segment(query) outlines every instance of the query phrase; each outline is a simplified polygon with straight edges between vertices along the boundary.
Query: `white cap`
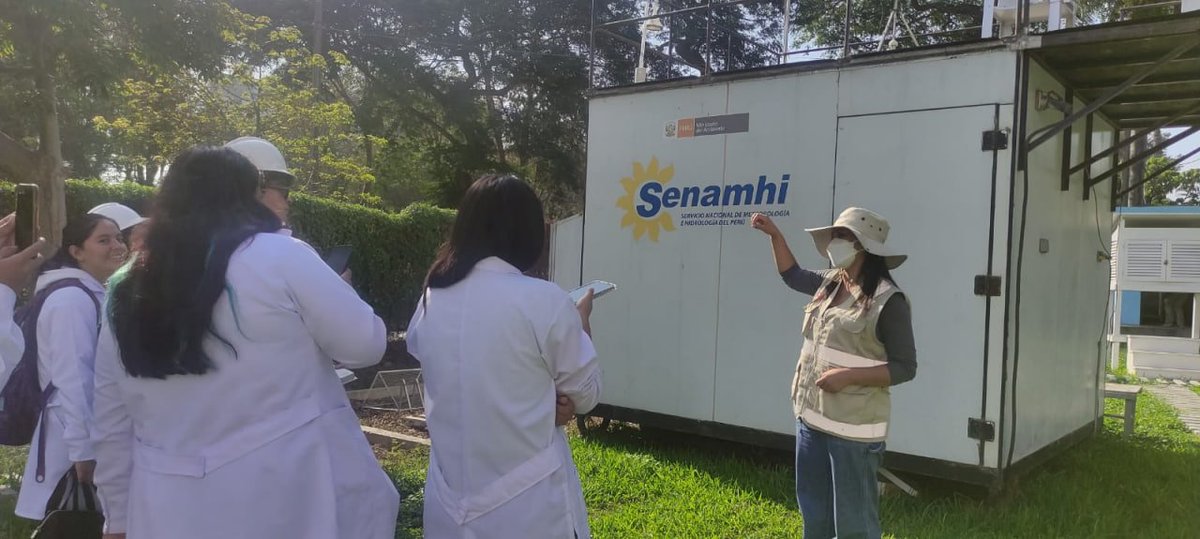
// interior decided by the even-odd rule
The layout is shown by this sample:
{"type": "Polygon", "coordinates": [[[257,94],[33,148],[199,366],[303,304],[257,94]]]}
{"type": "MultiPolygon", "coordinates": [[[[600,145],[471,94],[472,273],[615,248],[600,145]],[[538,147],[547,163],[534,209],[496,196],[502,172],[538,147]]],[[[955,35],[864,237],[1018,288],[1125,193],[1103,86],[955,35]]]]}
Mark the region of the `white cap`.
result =
{"type": "Polygon", "coordinates": [[[119,203],[114,203],[110,202],[99,205],[88,211],[89,214],[96,214],[101,215],[110,219],[117,223],[119,229],[124,231],[147,220],[132,209],[119,203]]]}
{"type": "Polygon", "coordinates": [[[247,136],[235,139],[227,143],[225,147],[234,150],[246,157],[261,171],[265,172],[269,171],[290,174],[283,156],[279,149],[269,142],[261,138],[247,136]]]}

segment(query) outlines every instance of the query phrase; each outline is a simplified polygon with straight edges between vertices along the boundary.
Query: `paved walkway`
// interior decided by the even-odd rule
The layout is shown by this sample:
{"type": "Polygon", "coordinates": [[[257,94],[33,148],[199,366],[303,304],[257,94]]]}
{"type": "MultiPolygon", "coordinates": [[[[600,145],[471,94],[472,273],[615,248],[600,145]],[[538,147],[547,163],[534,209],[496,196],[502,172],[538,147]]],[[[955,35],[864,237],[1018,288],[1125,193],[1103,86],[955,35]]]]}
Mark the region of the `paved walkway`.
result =
{"type": "Polygon", "coordinates": [[[1180,419],[1193,433],[1200,435],[1200,397],[1188,387],[1171,384],[1151,384],[1145,386],[1147,391],[1174,407],[1178,412],[1180,419]]]}

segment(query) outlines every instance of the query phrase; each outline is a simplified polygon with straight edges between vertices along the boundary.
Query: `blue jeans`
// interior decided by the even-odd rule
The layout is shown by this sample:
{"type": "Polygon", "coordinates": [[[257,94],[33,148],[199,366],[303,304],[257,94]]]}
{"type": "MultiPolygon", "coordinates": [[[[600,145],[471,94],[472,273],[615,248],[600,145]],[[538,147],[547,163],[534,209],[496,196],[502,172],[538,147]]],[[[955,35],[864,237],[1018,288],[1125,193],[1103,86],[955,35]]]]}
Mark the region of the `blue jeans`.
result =
{"type": "Polygon", "coordinates": [[[797,424],[796,468],[796,496],[803,518],[804,539],[879,539],[881,535],[877,473],[881,463],[885,444],[881,442],[867,443],[848,440],[812,429],[798,419],[797,424]]]}

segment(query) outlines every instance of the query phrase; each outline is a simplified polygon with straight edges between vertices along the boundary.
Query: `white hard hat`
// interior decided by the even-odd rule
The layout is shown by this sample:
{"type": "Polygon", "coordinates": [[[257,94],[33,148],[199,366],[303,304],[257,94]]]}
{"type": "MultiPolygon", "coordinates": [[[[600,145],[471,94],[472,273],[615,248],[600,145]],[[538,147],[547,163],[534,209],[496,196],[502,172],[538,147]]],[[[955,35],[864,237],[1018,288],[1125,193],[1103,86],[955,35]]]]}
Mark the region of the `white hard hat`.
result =
{"type": "Polygon", "coordinates": [[[88,211],[89,214],[96,214],[101,215],[110,219],[117,223],[119,229],[123,231],[127,230],[147,220],[132,209],[119,203],[105,203],[95,207],[88,211]]]}
{"type": "Polygon", "coordinates": [[[238,138],[229,142],[224,146],[243,155],[263,173],[271,172],[282,174],[289,178],[284,183],[289,183],[294,177],[288,170],[284,157],[277,147],[262,138],[247,136],[238,138]]]}

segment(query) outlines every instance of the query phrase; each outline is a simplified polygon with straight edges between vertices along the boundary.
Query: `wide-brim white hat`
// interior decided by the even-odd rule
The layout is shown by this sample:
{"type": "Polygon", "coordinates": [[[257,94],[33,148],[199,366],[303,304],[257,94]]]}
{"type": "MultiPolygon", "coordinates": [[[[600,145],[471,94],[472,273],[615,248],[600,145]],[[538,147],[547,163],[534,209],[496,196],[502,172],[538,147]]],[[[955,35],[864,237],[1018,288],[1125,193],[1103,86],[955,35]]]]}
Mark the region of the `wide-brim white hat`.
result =
{"type": "Polygon", "coordinates": [[[871,211],[863,208],[851,207],[843,211],[831,226],[809,229],[805,229],[813,238],[817,250],[824,257],[827,253],[828,246],[832,238],[834,229],[845,228],[853,233],[866,252],[884,258],[888,269],[895,269],[906,261],[907,255],[896,252],[885,244],[890,231],[890,226],[885,218],[871,211]]]}

